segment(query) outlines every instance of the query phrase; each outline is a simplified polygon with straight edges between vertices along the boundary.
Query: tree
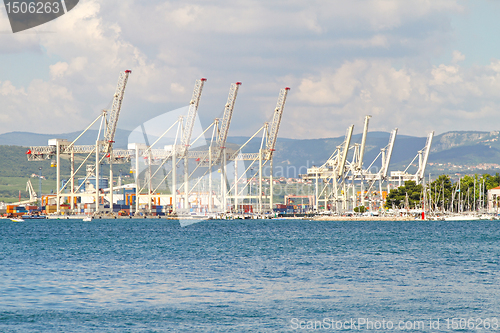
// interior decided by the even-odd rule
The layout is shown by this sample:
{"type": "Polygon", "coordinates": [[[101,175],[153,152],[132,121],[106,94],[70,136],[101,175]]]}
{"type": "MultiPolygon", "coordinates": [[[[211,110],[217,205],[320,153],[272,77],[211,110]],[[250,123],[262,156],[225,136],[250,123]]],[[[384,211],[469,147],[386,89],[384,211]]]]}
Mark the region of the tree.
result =
{"type": "Polygon", "coordinates": [[[453,191],[453,185],[449,176],[447,175],[440,175],[436,180],[432,182],[430,186],[430,190],[433,207],[433,209],[440,209],[444,210],[450,204],[453,191]]]}
{"type": "Polygon", "coordinates": [[[401,186],[396,189],[392,189],[388,195],[386,200],[385,207],[388,208],[396,207],[400,208],[404,207],[406,200],[406,195],[408,198],[409,208],[414,208],[420,205],[422,193],[422,185],[417,185],[415,181],[406,181],[404,186],[401,186]]]}
{"type": "Polygon", "coordinates": [[[363,213],[367,211],[367,208],[364,206],[359,206],[354,208],[354,212],[359,213],[363,213]]]}

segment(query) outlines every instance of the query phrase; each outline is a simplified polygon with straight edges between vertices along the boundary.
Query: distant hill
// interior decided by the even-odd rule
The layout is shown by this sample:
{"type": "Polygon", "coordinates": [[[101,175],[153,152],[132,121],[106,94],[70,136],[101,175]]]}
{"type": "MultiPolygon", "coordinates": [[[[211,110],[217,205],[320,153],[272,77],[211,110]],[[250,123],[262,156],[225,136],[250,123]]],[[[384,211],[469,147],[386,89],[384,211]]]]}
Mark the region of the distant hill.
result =
{"type": "MultiPolygon", "coordinates": [[[[436,135],[434,138],[427,171],[434,174],[445,173],[452,173],[456,171],[452,165],[473,166],[486,163],[491,164],[500,163],[500,136],[498,131],[490,132],[468,131],[455,131],[436,135]]],[[[295,177],[300,173],[304,173],[307,167],[322,165],[344,140],[344,136],[335,138],[303,139],[278,138],[276,147],[274,165],[278,176],[295,177]]],[[[394,147],[390,170],[404,170],[409,163],[425,145],[426,137],[417,137],[398,135],[394,147]]],[[[49,139],[58,138],[70,140],[74,140],[81,132],[58,134],[40,134],[25,132],[0,133],[0,145],[7,146],[45,146],[49,139]]],[[[387,146],[390,134],[385,132],[368,132],[364,163],[364,167],[368,167],[379,154],[381,148],[387,146]]],[[[117,129],[115,140],[115,148],[126,148],[130,131],[117,129]]],[[[97,131],[90,130],[79,140],[79,144],[95,144],[97,131]]],[[[258,152],[261,142],[261,138],[255,138],[245,147],[244,152],[258,152]]],[[[247,141],[248,137],[234,136],[228,138],[228,143],[240,146],[247,141]]],[[[25,149],[2,147],[3,151],[11,156],[25,149]]],[[[351,144],[361,143],[361,133],[352,136],[351,144]]],[[[30,172],[38,168],[28,166],[16,171],[16,175],[23,170],[30,172]]],[[[376,168],[380,167],[380,158],[372,165],[376,168]]],[[[480,172],[497,172],[493,166],[490,170],[483,170],[480,172]]],[[[0,170],[9,166],[5,163],[0,163],[0,170]]],[[[352,152],[347,158],[352,161],[352,152]]],[[[11,174],[13,170],[7,170],[7,174],[11,174]]],[[[17,157],[12,159],[20,162],[17,157]]],[[[22,156],[23,162],[26,156],[22,156]]],[[[418,163],[418,158],[414,163],[418,163]]]]}
{"type": "MultiPolygon", "coordinates": [[[[80,130],[79,132],[75,132],[59,134],[41,134],[26,132],[12,132],[0,134],[0,145],[11,145],[27,147],[32,146],[44,146],[48,144],[48,140],[57,138],[60,139],[66,139],[71,141],[78,137],[81,133],[80,130]]],[[[115,136],[115,148],[126,148],[128,136],[130,131],[119,129],[117,129],[115,136]]],[[[97,136],[97,130],[88,130],[78,141],[79,144],[84,145],[95,144],[97,136]]]]}

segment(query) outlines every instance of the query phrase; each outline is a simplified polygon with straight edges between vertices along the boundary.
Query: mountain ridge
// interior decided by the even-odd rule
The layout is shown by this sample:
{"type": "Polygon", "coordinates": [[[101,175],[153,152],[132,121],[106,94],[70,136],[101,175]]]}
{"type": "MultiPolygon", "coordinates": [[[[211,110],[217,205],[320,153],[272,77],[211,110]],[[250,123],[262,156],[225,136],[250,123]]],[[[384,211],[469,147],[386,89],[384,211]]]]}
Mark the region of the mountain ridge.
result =
{"type": "MultiPolygon", "coordinates": [[[[473,166],[483,164],[493,164],[500,163],[500,131],[450,131],[437,135],[435,134],[428,162],[428,171],[435,173],[453,172],[451,165],[473,166]],[[449,164],[449,169],[445,166],[449,164]]],[[[278,138],[276,146],[274,166],[285,167],[289,169],[322,165],[343,141],[345,136],[340,137],[307,139],[278,138]]],[[[424,146],[427,138],[404,135],[398,135],[396,139],[390,166],[390,170],[403,170],[424,146]]],[[[57,138],[66,139],[70,141],[74,140],[81,132],[76,132],[56,134],[43,134],[28,132],[8,132],[0,135],[0,145],[7,146],[45,146],[49,139],[57,138]]],[[[388,144],[390,133],[380,131],[368,132],[365,154],[364,164],[366,168],[379,154],[381,149],[388,144]]],[[[115,148],[126,148],[130,130],[117,129],[115,137],[115,148]]],[[[79,139],[78,144],[94,144],[97,134],[97,130],[89,130],[79,139]]],[[[243,150],[249,152],[256,152],[260,148],[261,138],[254,138],[243,150]]],[[[231,136],[226,140],[231,144],[241,145],[249,139],[244,136],[231,136]]],[[[361,133],[352,135],[351,144],[361,143],[361,133]]],[[[376,161],[373,167],[380,167],[380,162],[376,161]]],[[[287,176],[296,177],[298,173],[294,173],[287,176]]],[[[352,152],[347,158],[352,160],[352,152]]]]}

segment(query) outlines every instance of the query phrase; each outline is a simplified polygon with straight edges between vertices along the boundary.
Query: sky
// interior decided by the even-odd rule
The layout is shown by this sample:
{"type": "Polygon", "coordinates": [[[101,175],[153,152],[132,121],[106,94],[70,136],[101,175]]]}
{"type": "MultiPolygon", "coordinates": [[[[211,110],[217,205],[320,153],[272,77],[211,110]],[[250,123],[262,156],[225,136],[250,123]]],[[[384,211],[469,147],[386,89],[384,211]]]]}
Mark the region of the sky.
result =
{"type": "Polygon", "coordinates": [[[242,81],[228,136],[250,136],[271,118],[281,88],[290,87],[279,133],[280,137],[306,139],[344,136],[347,127],[354,123],[356,133],[361,132],[365,115],[371,115],[370,131],[390,131],[397,127],[400,134],[424,137],[432,130],[437,134],[458,130],[499,131],[500,89],[500,2],[493,0],[352,0],[348,1],[290,0],[261,1],[257,0],[168,1],[106,0],[81,0],[75,8],[57,19],[40,26],[13,34],[4,7],[0,4],[0,133],[19,131],[56,134],[82,130],[105,109],[110,107],[120,71],[131,69],[118,126],[130,130],[155,117],[188,105],[196,79],[207,78],[198,110],[203,127],[222,115],[231,83],[242,81]]]}

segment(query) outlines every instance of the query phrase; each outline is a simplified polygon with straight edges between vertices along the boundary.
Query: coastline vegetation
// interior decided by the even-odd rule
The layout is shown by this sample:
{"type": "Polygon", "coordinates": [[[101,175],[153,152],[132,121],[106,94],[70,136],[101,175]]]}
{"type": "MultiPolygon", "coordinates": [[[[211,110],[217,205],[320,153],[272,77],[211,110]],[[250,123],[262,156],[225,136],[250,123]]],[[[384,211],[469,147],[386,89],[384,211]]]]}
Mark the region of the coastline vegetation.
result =
{"type": "Polygon", "coordinates": [[[479,208],[481,204],[486,201],[487,191],[500,185],[500,173],[494,175],[486,174],[480,175],[476,174],[473,176],[466,175],[461,177],[459,181],[453,183],[449,175],[441,175],[431,183],[424,186],[421,184],[417,185],[414,181],[406,181],[404,185],[390,191],[386,199],[385,208],[401,208],[405,207],[412,208],[422,207],[424,196],[427,202],[431,201],[432,209],[439,210],[448,210],[460,203],[462,203],[461,209],[470,211],[479,208]]]}

